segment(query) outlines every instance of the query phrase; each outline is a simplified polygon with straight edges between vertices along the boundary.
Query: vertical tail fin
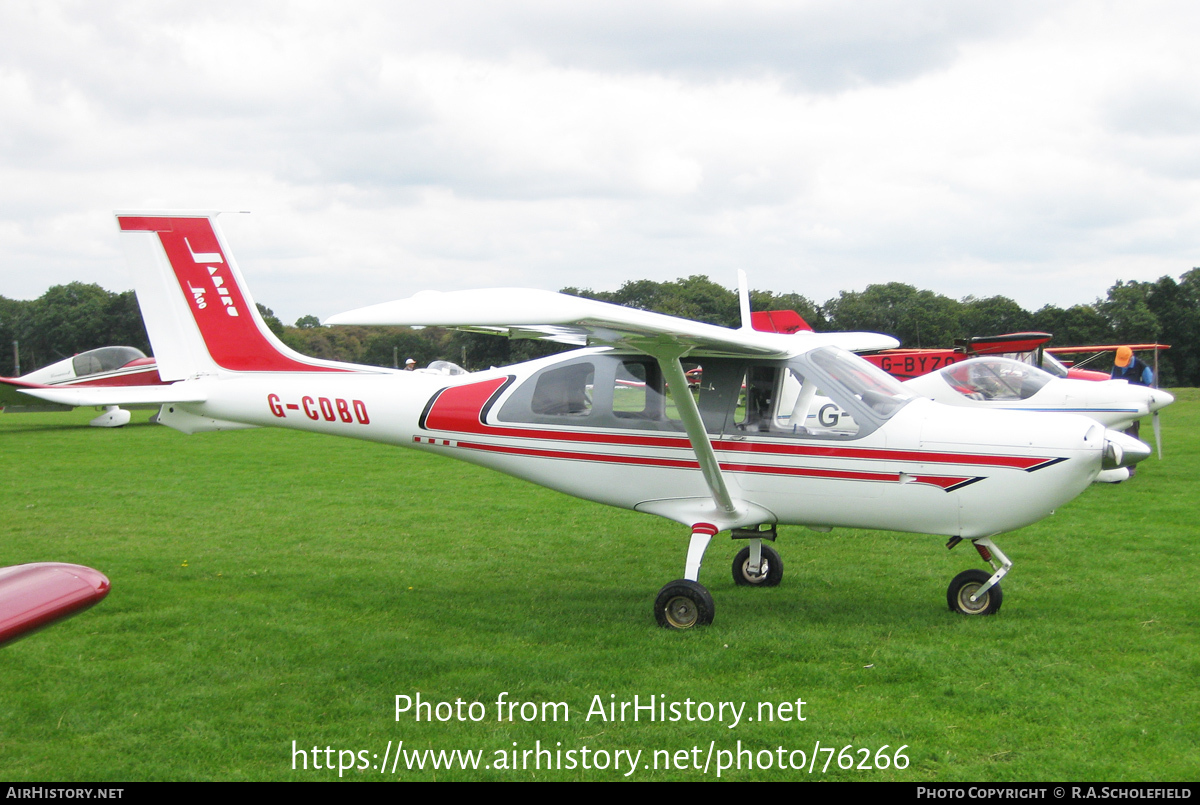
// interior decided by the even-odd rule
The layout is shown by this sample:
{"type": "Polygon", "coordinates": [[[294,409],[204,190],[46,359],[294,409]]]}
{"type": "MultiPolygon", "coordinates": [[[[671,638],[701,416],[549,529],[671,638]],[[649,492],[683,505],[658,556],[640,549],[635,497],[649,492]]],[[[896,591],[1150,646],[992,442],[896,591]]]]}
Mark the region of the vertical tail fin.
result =
{"type": "Polygon", "coordinates": [[[802,331],[812,331],[812,327],[795,311],[763,311],[751,312],[750,297],[746,275],[743,270],[738,270],[738,293],[741,323],[741,329],[784,334],[792,334],[802,331]]]}
{"type": "Polygon", "coordinates": [[[760,311],[752,313],[752,326],[755,331],[792,334],[803,331],[812,331],[812,327],[794,310],[778,310],[776,311],[760,311]]]}
{"type": "Polygon", "coordinates": [[[748,330],[753,329],[751,315],[751,309],[749,292],[748,287],[747,276],[744,270],[739,269],[737,273],[738,281],[738,293],[741,330],[748,330]]]}
{"type": "Polygon", "coordinates": [[[137,296],[162,379],[169,382],[220,370],[240,372],[292,371],[344,371],[344,367],[299,355],[281,343],[265,325],[220,232],[213,213],[117,213],[117,218],[127,259],[134,278],[137,296]]]}

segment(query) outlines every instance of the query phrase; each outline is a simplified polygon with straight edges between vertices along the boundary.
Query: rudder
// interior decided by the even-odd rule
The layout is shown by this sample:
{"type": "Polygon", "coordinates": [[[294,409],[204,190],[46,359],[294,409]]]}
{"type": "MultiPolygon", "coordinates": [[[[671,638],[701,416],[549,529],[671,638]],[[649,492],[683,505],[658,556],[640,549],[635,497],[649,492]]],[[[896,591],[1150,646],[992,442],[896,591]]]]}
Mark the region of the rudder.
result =
{"type": "Polygon", "coordinates": [[[345,371],[300,355],[282,344],[266,326],[253,301],[217,225],[214,213],[168,214],[117,213],[117,217],[126,256],[134,277],[137,296],[163,380],[169,382],[220,369],[239,372],[345,371]]]}

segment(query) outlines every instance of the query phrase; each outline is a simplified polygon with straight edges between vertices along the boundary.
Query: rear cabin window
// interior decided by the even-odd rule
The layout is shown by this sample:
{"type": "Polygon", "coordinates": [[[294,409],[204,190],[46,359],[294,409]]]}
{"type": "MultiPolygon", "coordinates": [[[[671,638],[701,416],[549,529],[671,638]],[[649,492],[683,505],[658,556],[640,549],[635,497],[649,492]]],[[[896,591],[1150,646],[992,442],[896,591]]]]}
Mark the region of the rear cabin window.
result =
{"type": "MultiPolygon", "coordinates": [[[[684,427],[655,360],[640,356],[621,356],[598,354],[543,369],[516,388],[501,407],[497,417],[502,421],[586,426],[590,428],[632,429],[683,432],[684,427]]],[[[709,432],[719,433],[724,424],[727,408],[733,407],[727,390],[723,396],[714,394],[706,385],[701,364],[692,362],[683,364],[693,398],[700,402],[701,413],[709,432]]]]}
{"type": "Polygon", "coordinates": [[[563,367],[545,372],[538,377],[532,398],[531,407],[534,414],[555,416],[562,415],[582,417],[590,413],[592,409],[592,391],[594,387],[594,369],[590,363],[582,363],[563,367]]]}

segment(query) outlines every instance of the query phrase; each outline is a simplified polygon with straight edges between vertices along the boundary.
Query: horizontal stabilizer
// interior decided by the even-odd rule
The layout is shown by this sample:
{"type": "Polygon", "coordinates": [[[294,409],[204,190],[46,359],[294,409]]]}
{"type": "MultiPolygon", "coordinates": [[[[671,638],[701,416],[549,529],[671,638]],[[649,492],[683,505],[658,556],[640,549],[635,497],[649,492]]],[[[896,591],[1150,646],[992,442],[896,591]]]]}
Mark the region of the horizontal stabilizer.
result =
{"type": "Polygon", "coordinates": [[[184,382],[167,385],[107,387],[93,386],[23,388],[20,392],[54,404],[75,407],[118,405],[124,406],[157,405],[172,403],[193,403],[206,401],[208,395],[198,384],[184,382]]]}

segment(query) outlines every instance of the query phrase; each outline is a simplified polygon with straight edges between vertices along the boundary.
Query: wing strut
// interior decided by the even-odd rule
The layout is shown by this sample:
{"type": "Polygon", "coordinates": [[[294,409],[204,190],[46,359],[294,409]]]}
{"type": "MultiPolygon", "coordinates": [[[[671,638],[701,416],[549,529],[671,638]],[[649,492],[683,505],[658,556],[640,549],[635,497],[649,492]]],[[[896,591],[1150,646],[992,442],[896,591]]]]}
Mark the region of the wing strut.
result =
{"type": "Polygon", "coordinates": [[[688,437],[714,501],[719,509],[728,514],[739,514],[739,507],[732,497],[726,485],[714,450],[703,423],[697,404],[690,391],[680,359],[692,349],[688,345],[658,343],[649,348],[645,345],[638,345],[655,358],[658,363],[686,430],[688,437]]]}

